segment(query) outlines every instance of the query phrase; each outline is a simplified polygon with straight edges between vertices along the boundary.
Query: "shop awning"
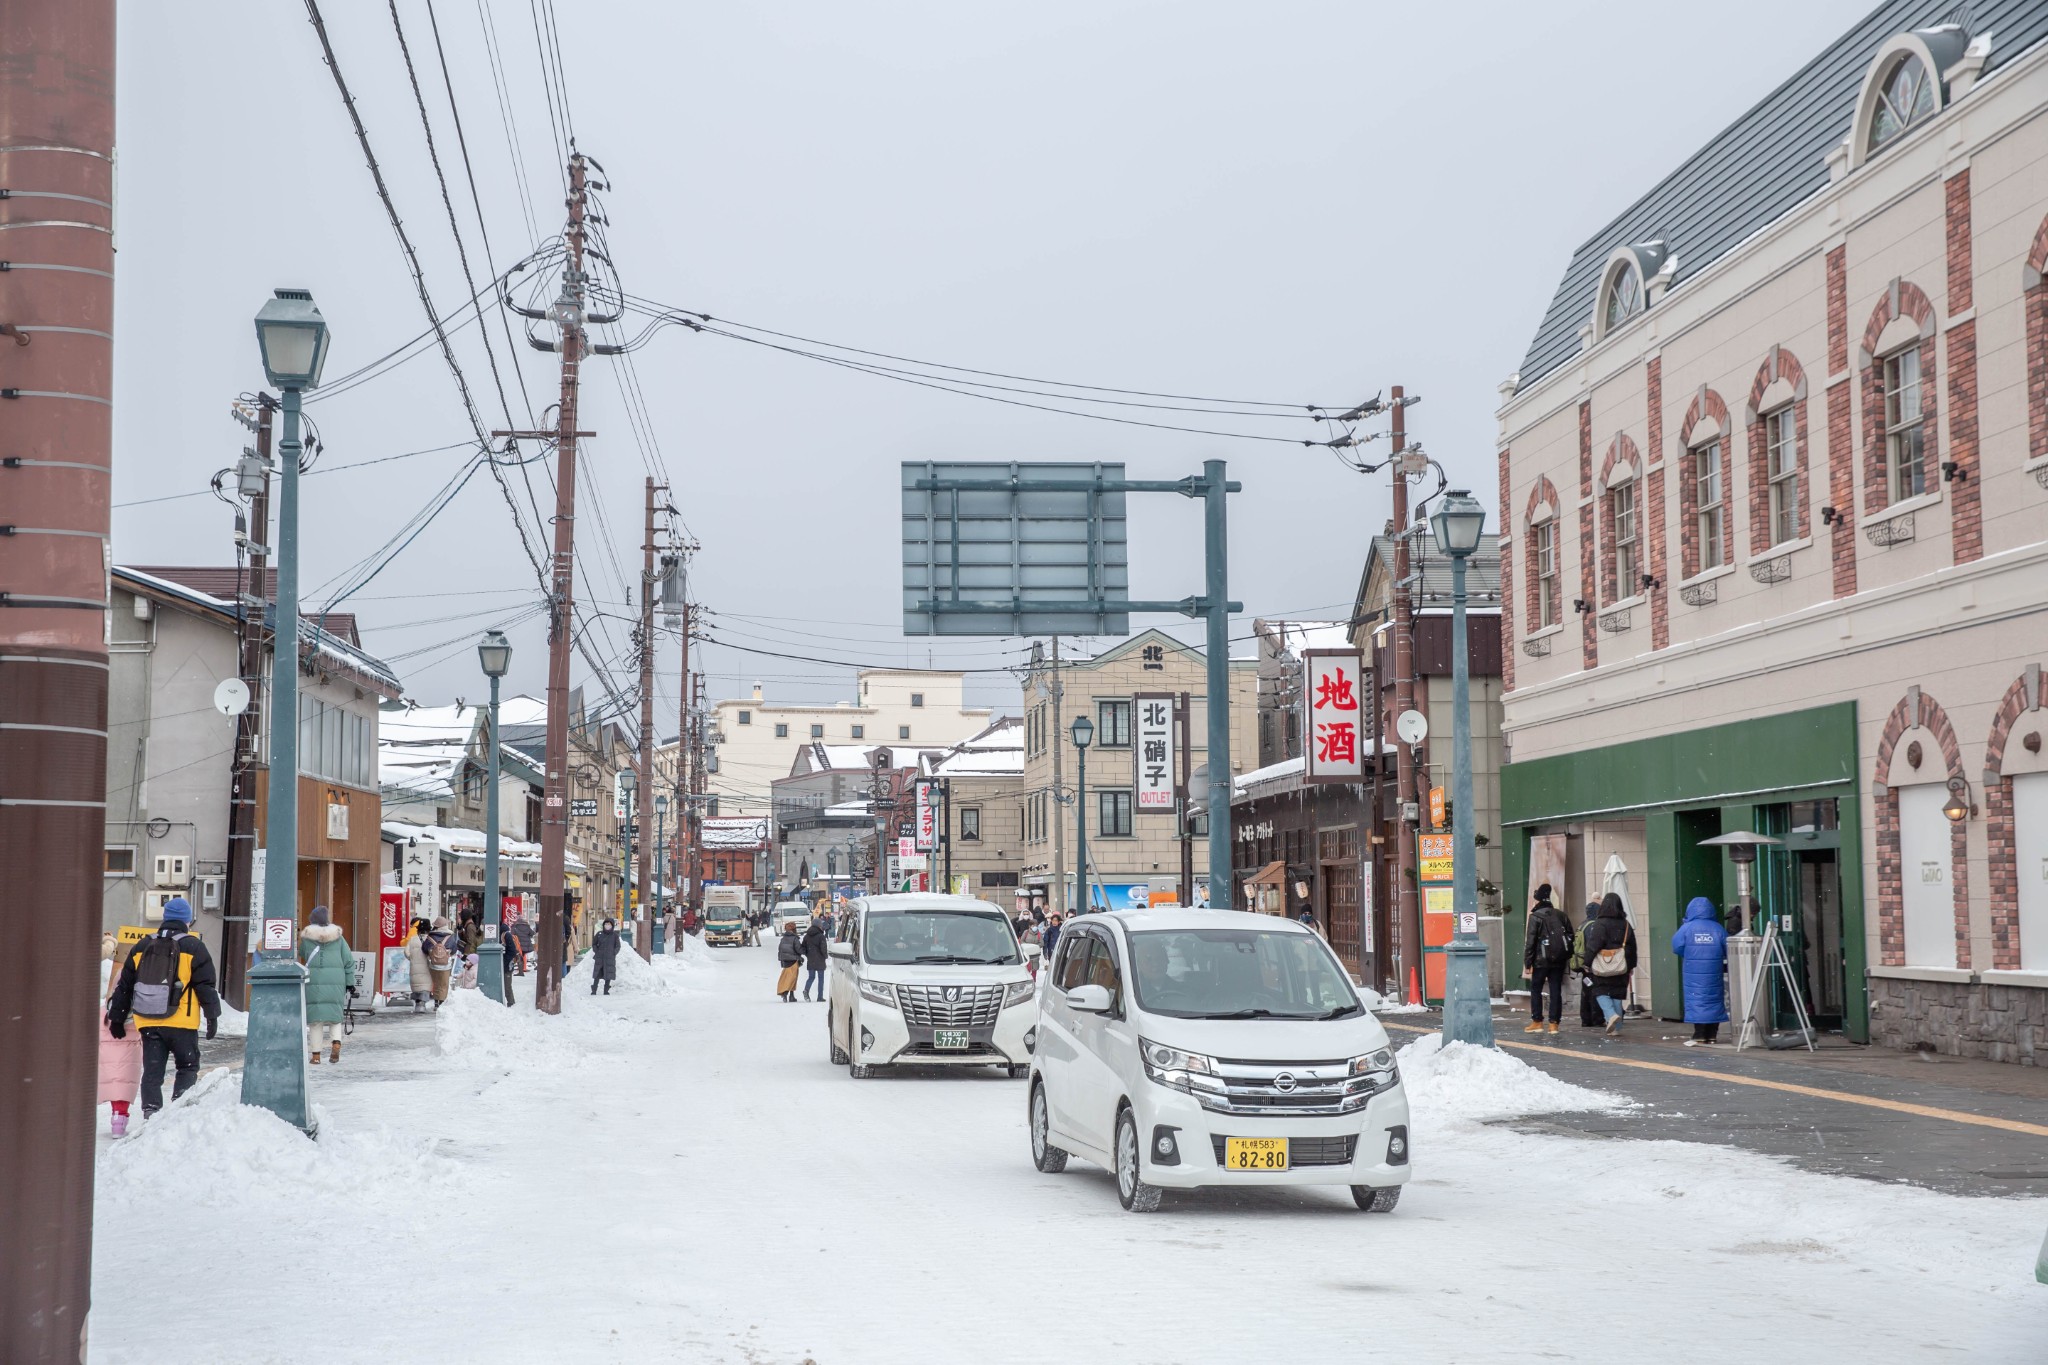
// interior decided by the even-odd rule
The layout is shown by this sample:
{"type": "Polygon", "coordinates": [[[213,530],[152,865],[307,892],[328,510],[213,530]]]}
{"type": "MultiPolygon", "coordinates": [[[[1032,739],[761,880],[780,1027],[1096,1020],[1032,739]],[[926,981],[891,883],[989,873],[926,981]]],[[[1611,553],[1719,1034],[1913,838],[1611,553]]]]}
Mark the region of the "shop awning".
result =
{"type": "Polygon", "coordinates": [[[1266,886],[1279,887],[1284,885],[1287,872],[1286,862],[1279,860],[1266,864],[1259,872],[1247,879],[1247,886],[1266,886]]]}

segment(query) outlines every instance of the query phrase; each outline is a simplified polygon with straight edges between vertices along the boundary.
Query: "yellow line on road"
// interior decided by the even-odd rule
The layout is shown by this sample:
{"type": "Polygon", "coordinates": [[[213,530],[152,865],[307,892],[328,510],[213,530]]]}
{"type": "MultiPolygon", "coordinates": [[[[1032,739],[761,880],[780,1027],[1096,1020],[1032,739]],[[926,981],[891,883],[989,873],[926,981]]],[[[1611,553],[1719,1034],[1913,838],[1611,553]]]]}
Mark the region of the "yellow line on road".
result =
{"type": "MultiPolygon", "coordinates": [[[[1803,1095],[1913,1115],[2048,1138],[2048,1126],[1856,1094],[1697,1068],[1524,1043],[1498,1042],[1500,1047],[1674,1074],[1803,1095]]],[[[1387,1029],[1422,1034],[1439,1031],[1382,1020],[1387,1029]]]]}

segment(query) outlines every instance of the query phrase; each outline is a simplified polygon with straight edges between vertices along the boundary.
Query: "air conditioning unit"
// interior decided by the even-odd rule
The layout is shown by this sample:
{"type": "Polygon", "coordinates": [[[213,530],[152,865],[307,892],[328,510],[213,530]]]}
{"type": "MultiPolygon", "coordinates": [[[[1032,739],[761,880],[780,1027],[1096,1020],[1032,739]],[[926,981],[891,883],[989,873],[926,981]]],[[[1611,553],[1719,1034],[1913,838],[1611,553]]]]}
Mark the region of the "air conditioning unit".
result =
{"type": "Polygon", "coordinates": [[[207,876],[199,879],[199,892],[200,908],[217,911],[221,908],[224,883],[224,878],[220,876],[207,876]]]}
{"type": "Polygon", "coordinates": [[[162,888],[185,888],[191,880],[189,855],[156,855],[153,860],[153,885],[162,888]]]}

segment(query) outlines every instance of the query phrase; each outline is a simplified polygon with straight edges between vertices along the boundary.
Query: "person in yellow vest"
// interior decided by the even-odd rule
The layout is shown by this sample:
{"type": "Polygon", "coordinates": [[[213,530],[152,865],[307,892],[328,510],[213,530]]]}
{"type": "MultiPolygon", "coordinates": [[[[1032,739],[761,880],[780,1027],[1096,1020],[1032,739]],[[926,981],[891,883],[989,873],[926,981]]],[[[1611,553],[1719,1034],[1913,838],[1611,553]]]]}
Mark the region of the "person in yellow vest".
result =
{"type": "Polygon", "coordinates": [[[160,932],[137,943],[127,954],[107,1007],[107,1029],[114,1039],[122,1038],[131,1021],[142,1039],[141,1103],[145,1120],[161,1109],[163,1078],[167,1060],[175,1059],[174,1101],[192,1086],[199,1074],[199,1027],[203,1015],[207,1039],[216,1036],[220,1007],[214,964],[202,940],[192,932],[192,909],[182,897],[173,897],[164,905],[160,932]]]}

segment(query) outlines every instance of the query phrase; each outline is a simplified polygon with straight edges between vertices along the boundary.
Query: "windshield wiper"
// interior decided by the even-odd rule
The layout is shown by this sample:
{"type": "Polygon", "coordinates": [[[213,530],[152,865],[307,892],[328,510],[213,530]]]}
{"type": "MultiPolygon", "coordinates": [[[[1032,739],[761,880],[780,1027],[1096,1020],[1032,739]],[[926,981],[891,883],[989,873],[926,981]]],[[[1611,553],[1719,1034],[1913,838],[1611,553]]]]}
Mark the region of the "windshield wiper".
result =
{"type": "Polygon", "coordinates": [[[1008,959],[1002,958],[973,957],[948,954],[919,955],[912,960],[917,963],[934,963],[980,965],[999,965],[1005,963],[1008,959]]]}
{"type": "Polygon", "coordinates": [[[1238,1019],[1292,1017],[1300,1016],[1283,1016],[1262,1007],[1253,1007],[1230,1012],[1207,1014],[1199,1017],[1207,1019],[1223,1020],[1238,1019]]]}
{"type": "Polygon", "coordinates": [[[1337,1007],[1318,1017],[1322,1020],[1331,1020],[1346,1017],[1364,1012],[1362,1006],[1355,1004],[1337,1007]]]}

